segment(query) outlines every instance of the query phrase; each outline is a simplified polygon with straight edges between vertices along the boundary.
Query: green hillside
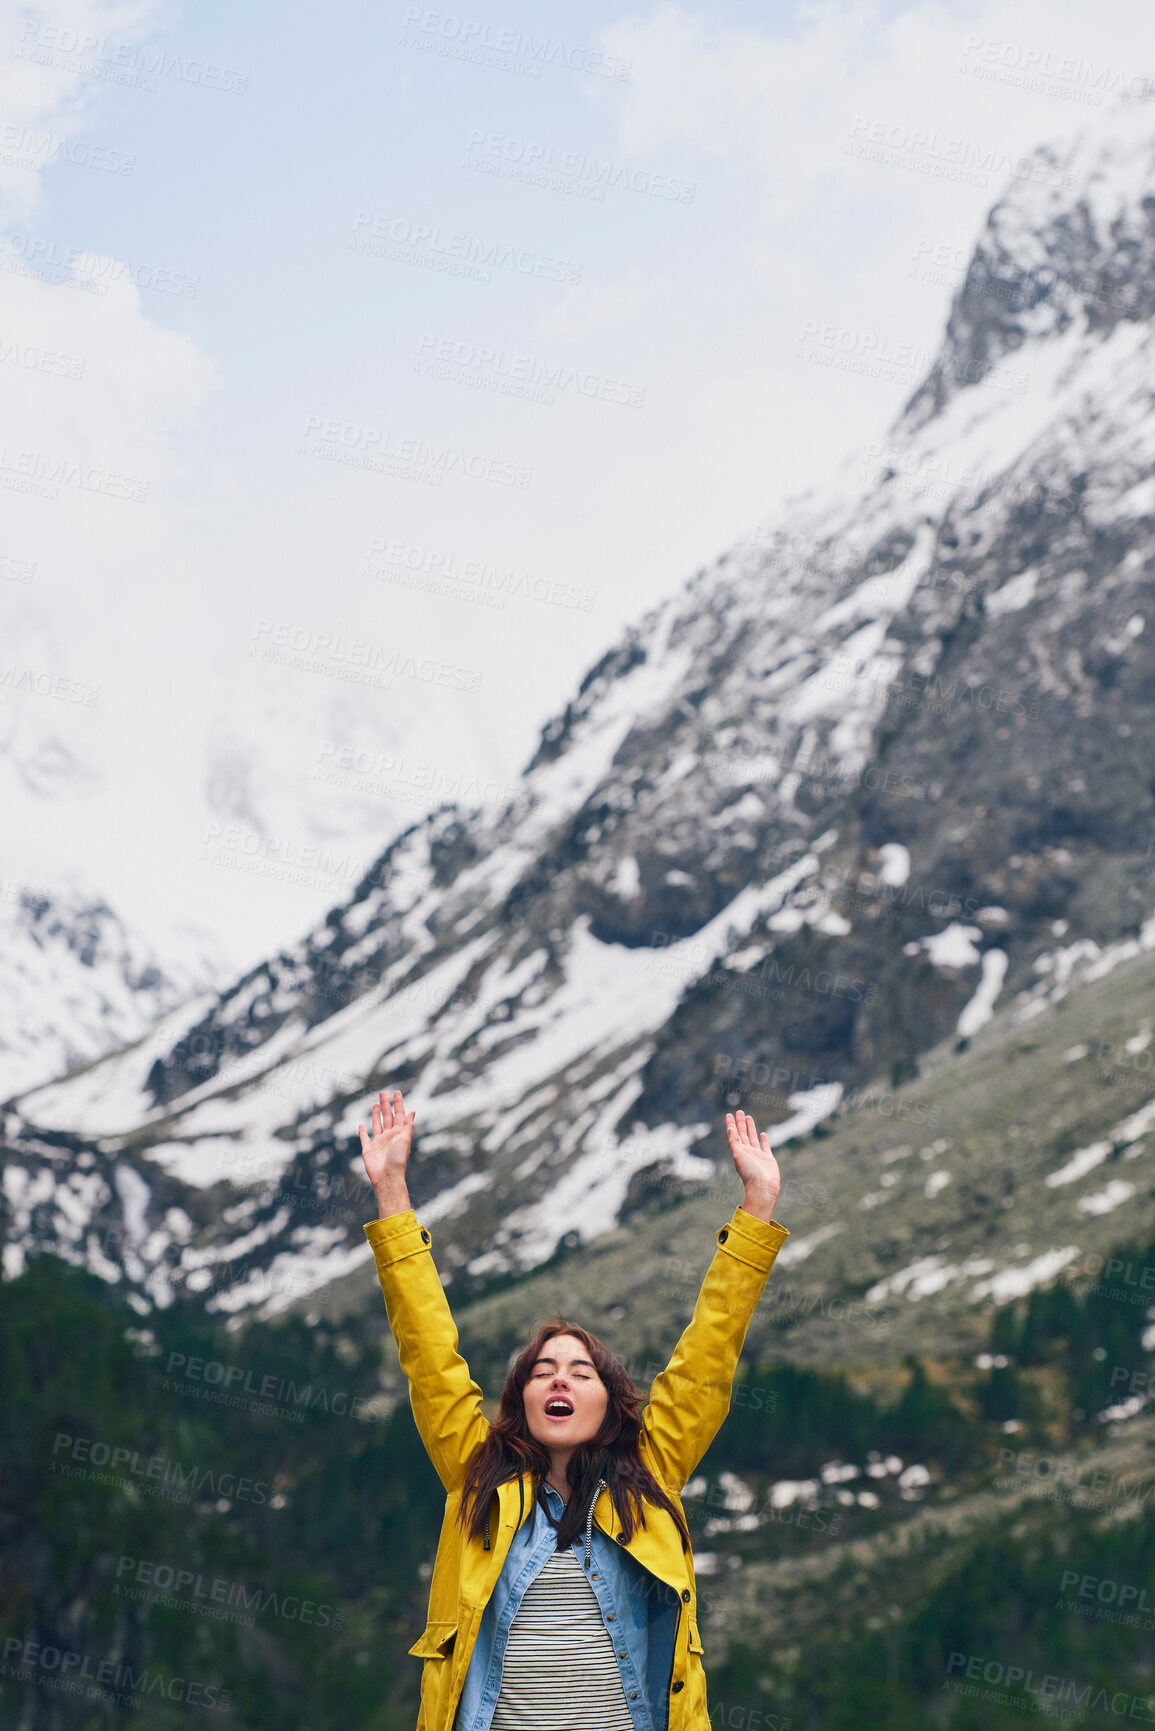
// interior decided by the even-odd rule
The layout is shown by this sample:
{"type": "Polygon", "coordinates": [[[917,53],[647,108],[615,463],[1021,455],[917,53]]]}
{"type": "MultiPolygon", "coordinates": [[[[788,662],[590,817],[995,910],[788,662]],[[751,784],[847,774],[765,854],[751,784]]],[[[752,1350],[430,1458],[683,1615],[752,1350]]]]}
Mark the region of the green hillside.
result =
{"type": "MultiPolygon", "coordinates": [[[[1155,986],[1155,957],[1140,954],[1023,1024],[1006,1011],[964,1050],[942,1047],[900,1088],[878,1090],[822,1133],[781,1151],[787,1186],[780,1213],[792,1233],[754,1322],[730,1418],[687,1491],[715,1724],[740,1730],[1018,1726],[1044,1712],[1096,1722],[1154,1719],[1155,1417],[1146,1410],[1154,1340],[1155,1220],[1145,1142],[1113,1144],[1109,1133],[1151,1097],[1140,1030],[1155,986]],[[1011,1271],[1067,1245],[1076,1252],[1058,1274],[1001,1303],[975,1300],[976,1274],[935,1276],[970,1259],[1011,1271]],[[1043,1178],[1096,1141],[1108,1147],[1082,1180],[1048,1186],[1043,1178]],[[1123,1174],[1133,1188],[1126,1204],[1097,1213],[1077,1205],[1123,1174]],[[925,1292],[871,1290],[923,1258],[925,1292]],[[929,1172],[952,1174],[928,1197],[929,1172]]],[[[297,1316],[234,1328],[178,1306],[143,1318],[104,1283],[45,1256],[0,1289],[5,1401],[2,1414],[3,1659],[0,1722],[27,1730],[229,1724],[254,1730],[401,1731],[415,1723],[419,1665],[405,1654],[420,1630],[442,1496],[411,1424],[377,1286],[364,1271],[297,1316]]],[[[449,1285],[466,1352],[489,1397],[497,1394],[509,1350],[554,1306],[601,1331],[644,1387],[675,1341],[738,1185],[731,1175],[693,1194],[653,1173],[614,1234],[500,1289],[472,1292],[460,1270],[449,1285]]],[[[759,1110],[757,1084],[712,1102],[759,1110]]]]}

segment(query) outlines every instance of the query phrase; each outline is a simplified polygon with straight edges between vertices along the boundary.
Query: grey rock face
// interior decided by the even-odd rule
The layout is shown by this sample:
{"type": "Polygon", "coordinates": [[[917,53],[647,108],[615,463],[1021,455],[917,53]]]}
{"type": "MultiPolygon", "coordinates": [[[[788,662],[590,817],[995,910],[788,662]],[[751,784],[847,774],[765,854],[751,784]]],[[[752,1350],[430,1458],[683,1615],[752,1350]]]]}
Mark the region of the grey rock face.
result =
{"type": "MultiPolygon", "coordinates": [[[[732,1100],[789,1134],[871,1078],[901,1084],[933,1044],[968,1035],[1065,955],[1136,935],[1151,910],[1155,835],[1155,419],[1153,131],[1129,111],[996,204],[955,301],[938,361],[891,431],[768,530],[753,535],[622,636],[549,726],[506,809],[440,809],[397,839],[343,904],[293,950],[270,959],[210,1004],[86,1077],[24,1099],[9,1140],[32,1170],[50,1132],[188,1187],[198,1198],[187,1254],[161,1246],[169,1288],[244,1254],[249,1273],[202,1289],[217,1307],[274,1306],[360,1265],[371,1202],[359,1177],[355,1125],[375,1088],[400,1084],[420,1111],[413,1198],[437,1227],[442,1266],[466,1284],[507,1278],[628,1217],[638,1173],[658,1168],[690,1186],[711,1171],[699,1150],[732,1100]]],[[[40,1223],[41,1241],[83,1260],[84,1233],[67,1243],[40,1223]]],[[[164,1302],[145,1259],[139,1290],[164,1302]]]]}

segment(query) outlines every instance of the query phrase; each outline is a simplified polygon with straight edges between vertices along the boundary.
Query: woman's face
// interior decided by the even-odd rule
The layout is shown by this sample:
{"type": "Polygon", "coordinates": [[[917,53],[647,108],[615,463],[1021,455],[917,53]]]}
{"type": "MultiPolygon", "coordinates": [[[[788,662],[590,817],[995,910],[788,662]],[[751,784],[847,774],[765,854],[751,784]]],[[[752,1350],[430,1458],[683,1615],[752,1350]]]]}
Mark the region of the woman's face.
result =
{"type": "Polygon", "coordinates": [[[583,1343],[573,1335],[561,1334],[546,1340],[522,1393],[528,1428],[533,1438],[548,1449],[561,1448],[571,1449],[590,1441],[600,1429],[607,1408],[608,1393],[583,1343]]]}

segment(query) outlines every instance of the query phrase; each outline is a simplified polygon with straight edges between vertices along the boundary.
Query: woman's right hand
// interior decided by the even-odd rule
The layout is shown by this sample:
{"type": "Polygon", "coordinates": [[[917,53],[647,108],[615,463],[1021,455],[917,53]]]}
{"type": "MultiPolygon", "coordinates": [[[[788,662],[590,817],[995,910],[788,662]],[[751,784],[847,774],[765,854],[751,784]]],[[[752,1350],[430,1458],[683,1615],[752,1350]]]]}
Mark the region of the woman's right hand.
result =
{"type": "Polygon", "coordinates": [[[372,1135],[368,1133],[362,1123],[358,1125],[365,1168],[380,1207],[382,1218],[407,1210],[410,1206],[405,1178],[416,1111],[405,1114],[402,1094],[399,1089],[394,1092],[392,1108],[385,1090],[379,1094],[379,1103],[373,1105],[371,1112],[372,1135]]]}

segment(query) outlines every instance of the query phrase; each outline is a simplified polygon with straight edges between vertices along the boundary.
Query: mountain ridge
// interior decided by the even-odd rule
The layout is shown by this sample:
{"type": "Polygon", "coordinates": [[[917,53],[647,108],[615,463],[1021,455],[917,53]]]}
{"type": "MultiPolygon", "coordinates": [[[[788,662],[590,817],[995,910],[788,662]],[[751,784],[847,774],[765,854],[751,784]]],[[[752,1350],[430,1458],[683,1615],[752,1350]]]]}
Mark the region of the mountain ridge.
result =
{"type": "MultiPolygon", "coordinates": [[[[1095,315],[1067,282],[1133,235],[1129,264],[1142,278],[1155,243],[1155,207],[1144,192],[1155,134],[1130,108],[1064,157],[1075,191],[1019,182],[994,208],[953,306],[939,359],[891,429],[766,532],[756,532],[622,634],[542,733],[514,799],[502,807],[440,807],[396,837],[351,893],[306,935],[191,1012],[175,1012],[134,1048],[8,1103],[9,1155],[50,1176],[49,1142],[92,1157],[113,1209],[119,1159],[140,1181],[132,1259],[112,1258],[147,1307],[182,1287],[231,1312],[290,1302],[359,1268],[367,1253],[357,1222],[320,1221],[288,1193],[306,1173],[345,1193],[358,1165],[354,1127],[376,1087],[403,1085],[423,1124],[423,1219],[442,1221],[446,1273],[490,1279],[525,1273],[552,1256],[570,1231],[587,1243],[614,1230],[639,1173],[700,1180],[718,1057],[790,1077],[766,1125],[780,1142],[806,1134],[847,1095],[881,1079],[901,1089],[930,1049],[978,1035],[1000,1002],[1033,997],[1039,972],[1148,941],[1155,806],[1155,659],[1147,617],[1155,546],[1155,405],[1150,308],[1141,294],[1114,321],[1095,315]],[[1009,353],[1030,365],[1021,391],[991,371],[1009,353]],[[248,1256],[246,1275],[222,1288],[210,1273],[248,1256]]],[[[77,1197],[68,1254],[83,1260],[97,1209],[77,1197]]]]}

